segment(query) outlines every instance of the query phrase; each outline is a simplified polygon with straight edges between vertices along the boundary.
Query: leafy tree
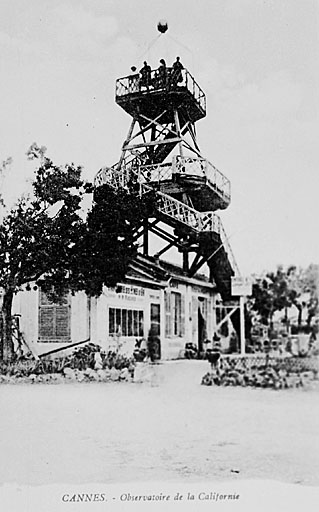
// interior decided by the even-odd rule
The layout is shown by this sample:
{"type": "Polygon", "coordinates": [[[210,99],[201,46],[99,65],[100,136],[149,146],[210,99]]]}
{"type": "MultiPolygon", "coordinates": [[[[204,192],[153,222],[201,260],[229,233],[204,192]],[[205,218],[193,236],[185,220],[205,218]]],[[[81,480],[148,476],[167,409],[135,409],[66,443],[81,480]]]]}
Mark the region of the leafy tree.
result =
{"type": "MultiPolygon", "coordinates": [[[[0,163],[0,185],[2,186],[7,168],[12,164],[12,158],[10,157],[0,163]]],[[[5,204],[2,192],[0,187],[0,209],[5,207],[5,204]]]]}
{"type": "Polygon", "coordinates": [[[300,329],[302,325],[302,312],[305,305],[308,309],[308,317],[307,322],[309,326],[312,318],[318,313],[318,292],[319,274],[318,265],[311,265],[306,269],[299,269],[293,265],[284,270],[283,266],[278,266],[276,272],[269,272],[265,275],[257,278],[253,286],[251,304],[252,309],[258,313],[263,323],[272,327],[272,320],[274,312],[285,310],[285,321],[288,322],[287,310],[293,305],[298,309],[298,328],[300,329]],[[309,300],[304,302],[303,297],[305,293],[309,293],[309,300]]]}
{"type": "Polygon", "coordinates": [[[21,197],[14,207],[5,212],[0,228],[0,285],[3,295],[1,314],[2,322],[2,355],[5,360],[12,360],[13,354],[11,313],[14,295],[25,285],[31,282],[39,282],[48,278],[60,285],[64,285],[63,278],[67,276],[70,269],[70,256],[75,246],[83,225],[83,221],[79,215],[81,199],[85,192],[84,182],[81,178],[81,168],[69,165],[62,169],[54,165],[52,161],[41,154],[41,148],[37,151],[33,148],[35,152],[33,156],[41,159],[41,164],[36,173],[33,185],[34,194],[21,197]],[[51,211],[54,206],[58,206],[57,213],[51,211]]]}
{"type": "Polygon", "coordinates": [[[309,298],[306,304],[308,310],[307,323],[309,328],[313,317],[319,316],[319,264],[310,264],[302,273],[301,279],[302,285],[302,291],[309,294],[309,298]]]}
{"type": "Polygon", "coordinates": [[[140,195],[137,186],[132,183],[127,190],[123,189],[115,190],[105,185],[95,192],[95,203],[89,214],[74,255],[75,278],[71,288],[84,289],[88,295],[97,296],[101,294],[104,285],[113,287],[124,278],[130,261],[137,255],[137,246],[135,240],[136,231],[141,225],[144,219],[153,216],[155,201],[155,194],[152,190],[146,194],[140,195]]]}
{"type": "Polygon", "coordinates": [[[280,265],[275,272],[269,272],[264,276],[256,279],[256,281],[253,285],[252,290],[252,308],[260,315],[262,322],[266,325],[272,325],[272,320],[274,312],[289,307],[291,304],[291,298],[288,287],[287,274],[280,265]]]}
{"type": "Polygon", "coordinates": [[[12,306],[14,295],[24,286],[34,282],[57,299],[67,290],[75,291],[84,290],[90,295],[98,296],[102,291],[103,285],[112,286],[124,278],[130,260],[136,254],[137,248],[134,241],[134,232],[141,223],[145,215],[149,215],[154,205],[153,193],[140,197],[133,184],[128,191],[117,192],[105,187],[97,194],[95,203],[85,219],[81,213],[81,201],[85,195],[92,192],[92,185],[83,181],[81,167],[77,167],[73,164],[62,167],[56,166],[45,154],[46,148],[33,144],[27,154],[30,159],[40,159],[40,165],[35,174],[33,185],[33,195],[21,197],[13,208],[6,212],[0,225],[0,287],[4,293],[1,312],[2,326],[2,358],[7,361],[13,359],[12,326],[12,306]]]}

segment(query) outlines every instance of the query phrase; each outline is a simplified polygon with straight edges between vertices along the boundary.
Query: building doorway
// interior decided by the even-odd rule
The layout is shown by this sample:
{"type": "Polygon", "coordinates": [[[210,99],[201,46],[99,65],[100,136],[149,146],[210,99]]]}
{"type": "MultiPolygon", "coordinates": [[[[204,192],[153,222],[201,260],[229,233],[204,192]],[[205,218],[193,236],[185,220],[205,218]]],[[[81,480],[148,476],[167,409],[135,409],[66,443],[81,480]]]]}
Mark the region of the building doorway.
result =
{"type": "Polygon", "coordinates": [[[202,297],[198,297],[198,351],[201,355],[204,351],[205,346],[205,342],[207,338],[207,299],[206,299],[202,297]]]}
{"type": "Polygon", "coordinates": [[[200,355],[203,352],[204,348],[204,342],[206,338],[205,334],[206,332],[206,323],[201,311],[200,306],[198,309],[198,351],[200,355]]]}
{"type": "Polygon", "coordinates": [[[160,304],[151,303],[150,308],[150,330],[148,334],[148,339],[149,351],[152,352],[151,359],[161,359],[161,332],[160,323],[161,315],[160,304]]]}
{"type": "Polygon", "coordinates": [[[197,348],[199,355],[203,353],[205,349],[205,342],[208,336],[208,302],[207,298],[203,297],[193,296],[192,299],[192,342],[197,348]]]}

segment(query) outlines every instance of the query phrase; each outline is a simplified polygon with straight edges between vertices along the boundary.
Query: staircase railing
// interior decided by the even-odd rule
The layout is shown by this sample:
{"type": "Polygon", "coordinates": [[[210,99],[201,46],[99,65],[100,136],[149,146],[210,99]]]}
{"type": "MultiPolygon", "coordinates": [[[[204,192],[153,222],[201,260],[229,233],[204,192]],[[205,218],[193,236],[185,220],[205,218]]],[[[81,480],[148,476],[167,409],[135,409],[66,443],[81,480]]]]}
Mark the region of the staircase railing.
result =
{"type": "Polygon", "coordinates": [[[220,233],[221,241],[228,255],[229,261],[236,277],[241,275],[241,273],[238,266],[233,252],[231,248],[231,246],[229,242],[229,238],[226,233],[222,225],[221,223],[220,229],[220,233]]]}
{"type": "Polygon", "coordinates": [[[220,233],[221,222],[219,217],[212,212],[200,212],[180,201],[166,194],[159,192],[157,192],[158,201],[157,206],[158,211],[165,215],[170,217],[175,220],[198,232],[213,232],[220,233]]]}
{"type": "Polygon", "coordinates": [[[228,255],[230,263],[234,271],[235,275],[241,275],[227,236],[222,224],[219,216],[212,212],[199,212],[174,198],[160,192],[157,192],[157,196],[159,200],[157,204],[157,209],[163,214],[174,219],[175,220],[200,233],[207,232],[213,232],[219,235],[223,246],[228,255]]]}
{"type": "MultiPolygon", "coordinates": [[[[212,212],[200,212],[171,196],[158,191],[157,196],[158,199],[157,206],[158,211],[163,215],[179,223],[183,224],[194,231],[200,233],[209,232],[213,232],[218,234],[227,253],[232,267],[236,275],[241,275],[238,267],[227,236],[220,220],[219,216],[212,212]]],[[[143,166],[136,167],[136,162],[132,161],[127,164],[122,166],[120,171],[114,167],[106,167],[101,169],[97,174],[95,178],[95,186],[99,186],[106,184],[116,189],[126,187],[129,181],[133,178],[139,181],[143,191],[150,190],[149,183],[163,179],[169,179],[172,171],[172,164],[163,164],[143,166]]],[[[199,165],[198,159],[193,159],[192,164],[199,165]]],[[[203,163],[206,160],[202,159],[203,163]]]]}

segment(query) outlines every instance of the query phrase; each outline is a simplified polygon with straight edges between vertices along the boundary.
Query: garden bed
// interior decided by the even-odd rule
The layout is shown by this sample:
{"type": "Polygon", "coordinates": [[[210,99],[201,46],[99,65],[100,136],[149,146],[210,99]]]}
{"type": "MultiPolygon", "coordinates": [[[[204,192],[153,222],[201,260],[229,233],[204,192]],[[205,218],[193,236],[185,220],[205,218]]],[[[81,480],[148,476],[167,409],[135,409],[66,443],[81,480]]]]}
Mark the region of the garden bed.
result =
{"type": "Polygon", "coordinates": [[[221,358],[218,365],[212,365],[211,370],[204,375],[202,381],[202,385],[235,386],[247,386],[278,389],[285,389],[299,387],[307,387],[314,381],[318,379],[319,363],[319,357],[271,357],[267,355],[261,355],[259,356],[225,356],[221,358]]]}
{"type": "Polygon", "coordinates": [[[98,345],[90,344],[80,349],[76,349],[72,354],[62,357],[50,357],[39,359],[30,359],[20,360],[10,363],[1,363],[0,368],[0,383],[47,383],[54,384],[71,381],[76,382],[83,382],[132,381],[134,375],[135,363],[133,359],[117,353],[113,351],[106,353],[102,352],[98,345]]]}

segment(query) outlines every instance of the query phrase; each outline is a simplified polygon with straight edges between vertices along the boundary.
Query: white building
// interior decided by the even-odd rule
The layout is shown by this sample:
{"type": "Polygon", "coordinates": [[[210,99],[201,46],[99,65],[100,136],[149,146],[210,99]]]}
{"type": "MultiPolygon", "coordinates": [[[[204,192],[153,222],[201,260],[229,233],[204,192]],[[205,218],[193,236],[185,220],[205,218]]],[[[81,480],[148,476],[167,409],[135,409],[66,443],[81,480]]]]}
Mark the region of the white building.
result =
{"type": "Polygon", "coordinates": [[[105,287],[101,296],[97,298],[88,298],[84,292],[66,296],[62,304],[55,304],[49,301],[45,293],[36,287],[29,291],[23,291],[18,294],[14,303],[14,313],[20,315],[20,327],[24,338],[30,349],[38,355],[64,348],[73,349],[78,343],[87,342],[98,344],[105,350],[119,346],[122,353],[132,354],[137,339],[147,338],[150,330],[160,339],[161,359],[170,359],[179,357],[187,342],[192,342],[202,351],[205,339],[212,339],[216,319],[214,313],[214,306],[217,295],[216,287],[203,275],[197,275],[191,278],[177,266],[148,257],[139,255],[130,265],[125,281],[113,289],[105,287]]]}

